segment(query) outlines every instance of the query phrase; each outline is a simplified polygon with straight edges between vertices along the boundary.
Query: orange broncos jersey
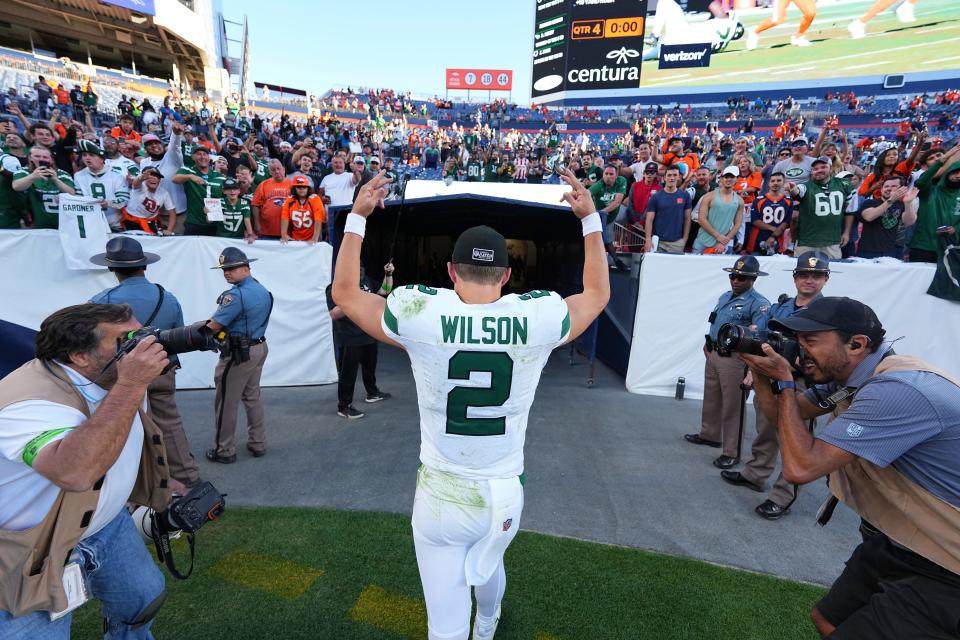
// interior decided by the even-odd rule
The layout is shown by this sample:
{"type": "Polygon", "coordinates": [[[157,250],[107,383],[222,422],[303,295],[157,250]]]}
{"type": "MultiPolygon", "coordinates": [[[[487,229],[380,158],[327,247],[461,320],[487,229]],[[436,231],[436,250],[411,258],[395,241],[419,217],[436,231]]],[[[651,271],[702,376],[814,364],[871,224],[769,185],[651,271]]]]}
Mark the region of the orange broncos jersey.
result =
{"type": "Polygon", "coordinates": [[[296,198],[291,196],[284,202],[281,212],[281,220],[289,220],[288,232],[292,240],[309,240],[313,238],[315,225],[323,225],[326,220],[326,211],[321,199],[317,194],[310,194],[302,205],[296,198]]]}

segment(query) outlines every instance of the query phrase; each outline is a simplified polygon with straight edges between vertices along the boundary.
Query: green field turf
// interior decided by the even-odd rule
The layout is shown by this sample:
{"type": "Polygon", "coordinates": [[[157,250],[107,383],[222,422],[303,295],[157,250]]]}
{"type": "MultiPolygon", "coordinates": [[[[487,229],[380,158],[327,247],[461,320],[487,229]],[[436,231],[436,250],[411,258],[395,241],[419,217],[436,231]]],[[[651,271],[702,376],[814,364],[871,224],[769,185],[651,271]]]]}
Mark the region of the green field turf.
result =
{"type": "MultiPolygon", "coordinates": [[[[901,24],[894,14],[896,4],[867,23],[867,37],[854,41],[846,29],[851,20],[861,15],[873,4],[873,0],[864,0],[819,8],[816,19],[806,34],[813,46],[802,48],[789,45],[790,37],[795,31],[802,15],[792,4],[784,23],[760,34],[759,47],[751,51],[746,50],[746,37],[733,41],[725,51],[713,55],[708,68],[658,69],[656,61],[643,62],[640,87],[744,84],[829,79],[893,73],[931,71],[960,68],[960,3],[955,0],[918,0],[916,11],[917,23],[901,24]]],[[[758,24],[770,15],[769,11],[739,17],[747,29],[758,24]]]]}
{"type": "MultiPolygon", "coordinates": [[[[186,583],[166,578],[170,595],[153,628],[157,639],[390,640],[426,637],[426,622],[408,515],[291,509],[232,509],[199,532],[197,568],[186,583]]],[[[521,532],[506,554],[508,583],[497,640],[669,640],[673,639],[748,640],[813,639],[818,637],[808,619],[808,611],[824,592],[822,588],[721,567],[689,559],[521,532]]],[[[73,623],[73,639],[100,638],[101,623],[96,603],[89,603],[78,611],[73,623]]]]}

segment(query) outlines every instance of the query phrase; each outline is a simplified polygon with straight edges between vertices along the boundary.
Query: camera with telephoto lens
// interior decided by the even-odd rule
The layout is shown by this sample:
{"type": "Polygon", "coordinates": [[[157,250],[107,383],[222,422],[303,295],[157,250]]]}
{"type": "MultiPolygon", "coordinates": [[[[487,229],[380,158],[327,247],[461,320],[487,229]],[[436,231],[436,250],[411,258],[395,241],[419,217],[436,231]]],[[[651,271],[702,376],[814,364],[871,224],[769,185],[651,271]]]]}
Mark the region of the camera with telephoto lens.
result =
{"type": "Polygon", "coordinates": [[[198,351],[216,351],[220,349],[221,343],[221,337],[216,334],[202,321],[189,325],[166,330],[160,330],[154,327],[144,327],[127,333],[123,339],[119,339],[117,357],[121,357],[131,351],[143,340],[149,336],[154,336],[159,344],[163,347],[169,358],[170,364],[164,369],[163,374],[180,364],[176,354],[198,351]]]}
{"type": "Polygon", "coordinates": [[[718,333],[717,345],[721,352],[732,353],[743,353],[752,355],[765,356],[761,345],[769,344],[775,351],[789,362],[794,367],[801,357],[802,352],[799,342],[793,337],[778,331],[764,330],[757,330],[753,331],[746,327],[728,323],[724,323],[718,333]]]}

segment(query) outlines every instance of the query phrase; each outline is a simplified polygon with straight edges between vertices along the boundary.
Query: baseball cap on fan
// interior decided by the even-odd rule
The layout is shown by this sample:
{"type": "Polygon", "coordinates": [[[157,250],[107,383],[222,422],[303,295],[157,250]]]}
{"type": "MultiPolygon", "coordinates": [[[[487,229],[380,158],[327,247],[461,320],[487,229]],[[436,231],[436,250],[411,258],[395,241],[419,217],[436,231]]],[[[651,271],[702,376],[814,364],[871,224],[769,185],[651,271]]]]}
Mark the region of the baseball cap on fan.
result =
{"type": "Polygon", "coordinates": [[[498,232],[489,226],[475,226],[463,232],[456,241],[452,255],[452,263],[457,264],[467,264],[479,266],[502,267],[509,267],[506,239],[498,232]]]}

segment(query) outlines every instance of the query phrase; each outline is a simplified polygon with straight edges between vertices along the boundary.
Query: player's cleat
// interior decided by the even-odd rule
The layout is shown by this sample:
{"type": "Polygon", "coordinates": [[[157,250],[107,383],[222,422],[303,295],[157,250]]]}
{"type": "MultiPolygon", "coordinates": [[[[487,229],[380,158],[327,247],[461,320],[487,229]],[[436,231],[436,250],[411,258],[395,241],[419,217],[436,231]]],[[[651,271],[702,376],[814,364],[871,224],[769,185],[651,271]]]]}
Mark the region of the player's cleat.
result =
{"type": "Polygon", "coordinates": [[[501,607],[498,606],[491,625],[482,625],[478,615],[475,620],[473,629],[472,640],[493,640],[501,615],[501,607]]]}
{"type": "Polygon", "coordinates": [[[374,403],[391,398],[391,394],[379,391],[377,392],[366,396],[365,401],[367,403],[374,403]]]}
{"type": "Polygon", "coordinates": [[[350,419],[358,419],[364,417],[365,414],[359,411],[351,405],[344,408],[338,408],[338,415],[345,418],[350,419]]]}
{"type": "Polygon", "coordinates": [[[759,36],[756,30],[756,27],[755,27],[748,30],[746,34],[746,49],[751,50],[756,49],[759,43],[759,36]]]}
{"type": "Polygon", "coordinates": [[[914,5],[908,2],[903,2],[897,9],[895,13],[899,21],[903,23],[912,23],[917,21],[914,13],[914,5]]]}
{"type": "Polygon", "coordinates": [[[807,47],[813,44],[803,35],[797,36],[795,35],[790,38],[791,45],[801,47],[807,47]]]}
{"type": "Polygon", "coordinates": [[[859,19],[854,19],[847,27],[847,28],[852,38],[856,39],[860,39],[865,37],[865,24],[859,19]]]}

